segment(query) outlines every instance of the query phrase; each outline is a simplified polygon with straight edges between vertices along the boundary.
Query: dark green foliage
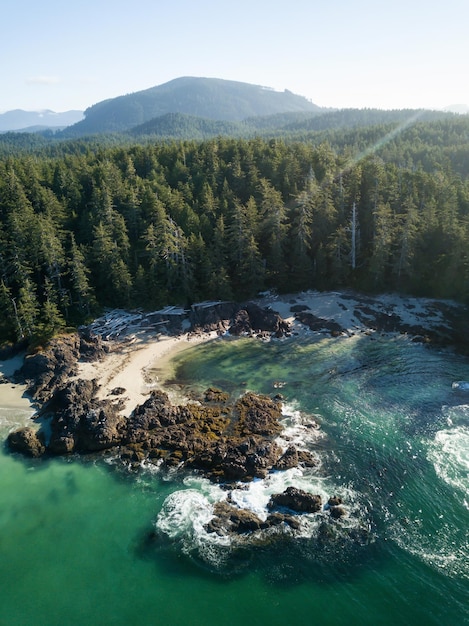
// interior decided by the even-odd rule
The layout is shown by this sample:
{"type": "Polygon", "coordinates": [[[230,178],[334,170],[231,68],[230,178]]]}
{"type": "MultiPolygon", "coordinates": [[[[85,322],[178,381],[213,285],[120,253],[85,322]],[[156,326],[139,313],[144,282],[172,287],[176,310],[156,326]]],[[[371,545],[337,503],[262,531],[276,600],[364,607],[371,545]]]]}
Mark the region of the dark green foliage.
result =
{"type": "Polygon", "coordinates": [[[375,291],[396,290],[415,294],[465,300],[469,299],[469,120],[463,116],[417,123],[398,133],[387,125],[335,132],[317,141],[215,138],[203,142],[189,141],[140,145],[108,145],[81,141],[50,144],[35,153],[4,156],[0,162],[0,341],[48,335],[89,318],[104,306],[158,308],[170,304],[187,304],[205,299],[247,299],[266,287],[287,291],[349,287],[375,291]]]}

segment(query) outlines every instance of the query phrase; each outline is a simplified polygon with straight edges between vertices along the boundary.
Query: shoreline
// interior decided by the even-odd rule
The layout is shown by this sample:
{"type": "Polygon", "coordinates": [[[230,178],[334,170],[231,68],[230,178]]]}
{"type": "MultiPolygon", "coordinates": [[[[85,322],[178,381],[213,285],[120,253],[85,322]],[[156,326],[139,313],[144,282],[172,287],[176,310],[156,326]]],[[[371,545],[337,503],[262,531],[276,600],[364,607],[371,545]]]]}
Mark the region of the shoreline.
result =
{"type": "Polygon", "coordinates": [[[129,416],[134,409],[145,402],[153,389],[158,386],[156,382],[152,381],[148,373],[154,369],[159,369],[159,363],[166,363],[178,353],[199,344],[217,339],[217,333],[207,333],[199,335],[159,336],[155,338],[154,334],[148,333],[143,333],[130,345],[123,343],[115,343],[111,352],[99,361],[78,363],[78,373],[75,379],[91,380],[96,379],[99,386],[96,396],[98,400],[108,400],[113,397],[120,398],[122,406],[119,411],[122,416],[129,416]],[[123,390],[121,395],[115,392],[119,389],[123,390]]]}
{"type": "Polygon", "coordinates": [[[36,407],[33,402],[32,398],[27,395],[27,386],[14,383],[9,380],[13,375],[15,371],[21,367],[24,358],[24,354],[18,354],[8,359],[0,360],[0,426],[2,433],[4,429],[10,430],[24,426],[30,425],[36,412],[36,407]]]}
{"type": "MultiPolygon", "coordinates": [[[[426,332],[444,336],[451,328],[450,314],[462,314],[464,306],[449,301],[388,294],[373,296],[351,292],[327,292],[308,291],[299,293],[277,295],[269,291],[260,298],[252,301],[259,306],[277,312],[281,318],[290,324],[294,335],[314,334],[318,336],[332,336],[327,324],[333,324],[339,329],[334,336],[350,337],[357,334],[372,335],[376,333],[409,334],[424,340],[426,332]],[[301,316],[311,318],[306,321],[301,316]]],[[[104,340],[110,349],[99,361],[79,361],[77,374],[70,380],[96,380],[98,387],[96,397],[100,400],[115,400],[119,405],[119,413],[124,416],[129,416],[135,408],[145,402],[153,389],[159,386],[157,381],[152,380],[151,373],[165,367],[176,353],[221,337],[218,331],[189,332],[188,326],[179,335],[168,335],[147,329],[138,329],[130,323],[116,338],[104,340]]],[[[25,395],[26,386],[9,382],[15,371],[21,367],[25,354],[20,354],[0,362],[0,375],[8,381],[0,385],[0,408],[16,408],[20,410],[30,410],[34,414],[35,407],[32,400],[25,395]]]]}

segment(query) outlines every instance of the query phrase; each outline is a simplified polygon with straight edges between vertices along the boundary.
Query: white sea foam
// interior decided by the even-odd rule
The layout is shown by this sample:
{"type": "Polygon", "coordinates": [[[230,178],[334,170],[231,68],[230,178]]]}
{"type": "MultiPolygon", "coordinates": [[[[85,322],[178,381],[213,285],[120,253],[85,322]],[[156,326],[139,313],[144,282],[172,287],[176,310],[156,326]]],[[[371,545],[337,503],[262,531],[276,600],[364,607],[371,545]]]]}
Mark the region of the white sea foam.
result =
{"type": "MultiPolygon", "coordinates": [[[[270,472],[264,479],[256,479],[248,483],[238,483],[228,490],[198,475],[187,476],[183,481],[184,487],[167,497],[155,522],[156,529],[177,543],[182,551],[188,554],[195,554],[209,564],[219,566],[227,562],[232,548],[240,545],[254,546],[261,542],[264,533],[270,536],[294,535],[305,539],[314,538],[323,522],[330,519],[327,502],[330,496],[335,495],[341,498],[348,514],[336,523],[345,533],[351,528],[366,527],[366,512],[358,494],[346,486],[335,484],[331,478],[318,475],[318,468],[295,467],[287,470],[270,472]],[[207,531],[207,525],[213,517],[215,502],[227,501],[237,508],[253,512],[264,522],[270,513],[268,506],[271,496],[285,491],[289,487],[294,487],[320,496],[324,505],[319,513],[298,515],[299,528],[293,531],[290,527],[283,525],[260,531],[239,535],[235,534],[225,535],[207,531]]],[[[324,436],[318,428],[316,416],[305,415],[292,406],[283,406],[283,433],[276,441],[284,449],[293,444],[299,449],[311,450],[318,439],[324,436]]]]}
{"type": "Polygon", "coordinates": [[[437,432],[428,447],[427,458],[432,464],[439,479],[441,488],[434,486],[433,493],[436,500],[435,507],[423,514],[417,507],[408,518],[395,519],[390,527],[391,535],[399,546],[446,575],[465,579],[469,579],[469,542],[466,531],[468,502],[469,498],[469,427],[455,424],[465,421],[469,407],[465,406],[444,408],[449,427],[437,432]],[[443,505],[438,508],[438,503],[443,503],[444,494],[454,492],[462,496],[455,499],[449,498],[446,509],[443,505]]]}
{"type": "Polygon", "coordinates": [[[308,449],[319,439],[324,436],[319,427],[320,416],[304,414],[298,410],[291,404],[285,404],[282,408],[282,413],[283,417],[282,422],[283,429],[281,434],[275,441],[285,450],[288,446],[293,444],[298,449],[308,449]]]}
{"type": "Polygon", "coordinates": [[[9,432],[25,426],[30,426],[34,427],[34,423],[31,421],[31,417],[34,415],[34,411],[26,409],[22,409],[0,406],[0,432],[4,433],[5,437],[9,432]]]}
{"type": "Polygon", "coordinates": [[[195,534],[200,533],[204,525],[208,523],[213,515],[213,503],[202,493],[195,489],[184,489],[173,492],[165,499],[162,509],[156,520],[156,528],[172,539],[176,539],[185,536],[191,537],[195,534]]]}
{"type": "Polygon", "coordinates": [[[469,428],[465,426],[457,426],[457,427],[441,430],[436,433],[435,438],[429,450],[429,458],[433,464],[437,475],[449,485],[463,491],[465,495],[469,496],[469,428]]]}
{"type": "Polygon", "coordinates": [[[174,542],[183,553],[194,556],[217,568],[223,567],[227,564],[233,549],[241,546],[252,547],[270,540],[275,536],[281,537],[286,535],[304,539],[310,539],[316,537],[323,522],[330,520],[327,503],[319,513],[298,515],[299,529],[293,530],[285,525],[272,527],[265,531],[260,530],[245,534],[220,535],[207,530],[207,525],[213,517],[215,503],[228,500],[232,506],[251,511],[264,521],[270,513],[268,505],[271,495],[282,492],[290,485],[321,496],[325,504],[331,494],[337,495],[343,499],[348,515],[335,523],[337,532],[343,533],[345,537],[350,529],[367,527],[365,511],[358,494],[349,488],[335,485],[329,478],[316,476],[309,470],[305,471],[297,467],[285,471],[272,472],[265,479],[253,481],[247,484],[239,483],[229,491],[198,476],[189,476],[184,481],[184,488],[170,494],[165,500],[155,523],[156,529],[174,542]]]}

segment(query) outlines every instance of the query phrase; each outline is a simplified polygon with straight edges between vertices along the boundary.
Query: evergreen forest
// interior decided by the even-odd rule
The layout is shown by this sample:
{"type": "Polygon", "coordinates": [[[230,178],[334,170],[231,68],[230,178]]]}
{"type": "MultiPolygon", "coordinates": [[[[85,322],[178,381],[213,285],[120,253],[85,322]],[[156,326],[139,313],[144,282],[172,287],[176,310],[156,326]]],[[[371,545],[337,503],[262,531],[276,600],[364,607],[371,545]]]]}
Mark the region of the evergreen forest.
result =
{"type": "Polygon", "coordinates": [[[247,299],[268,288],[287,293],[308,289],[324,290],[349,288],[370,292],[394,291],[416,295],[469,301],[469,116],[452,116],[440,119],[308,131],[296,129],[282,136],[262,134],[246,138],[223,136],[194,140],[119,137],[54,140],[38,135],[8,133],[0,137],[0,343],[49,336],[66,327],[74,327],[109,307],[158,309],[170,304],[186,305],[203,300],[247,299]]]}

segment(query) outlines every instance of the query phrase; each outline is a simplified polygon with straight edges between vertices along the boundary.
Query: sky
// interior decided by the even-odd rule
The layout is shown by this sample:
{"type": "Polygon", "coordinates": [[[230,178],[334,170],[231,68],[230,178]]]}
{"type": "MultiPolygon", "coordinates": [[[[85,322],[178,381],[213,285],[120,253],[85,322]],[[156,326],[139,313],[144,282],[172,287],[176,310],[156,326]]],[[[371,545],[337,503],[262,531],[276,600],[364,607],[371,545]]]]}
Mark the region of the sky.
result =
{"type": "Polygon", "coordinates": [[[0,11],[2,26],[0,41],[0,112],[16,109],[65,111],[72,109],[83,110],[99,101],[159,85],[181,76],[202,76],[240,81],[293,92],[304,96],[319,106],[339,108],[441,108],[455,104],[469,104],[469,35],[469,0],[320,0],[89,0],[4,0],[0,11]]]}

